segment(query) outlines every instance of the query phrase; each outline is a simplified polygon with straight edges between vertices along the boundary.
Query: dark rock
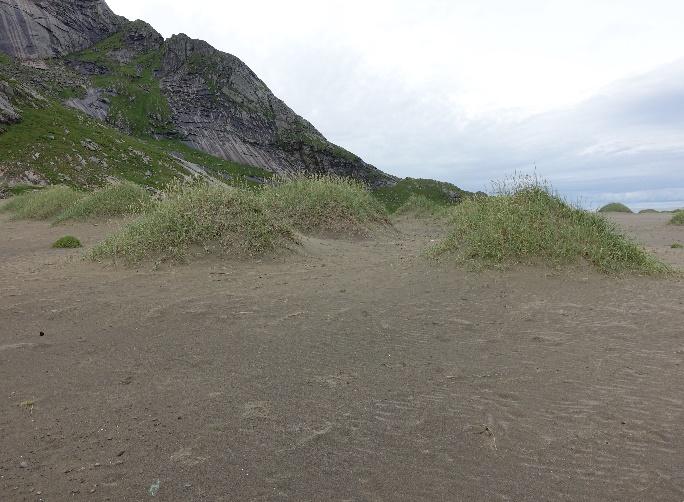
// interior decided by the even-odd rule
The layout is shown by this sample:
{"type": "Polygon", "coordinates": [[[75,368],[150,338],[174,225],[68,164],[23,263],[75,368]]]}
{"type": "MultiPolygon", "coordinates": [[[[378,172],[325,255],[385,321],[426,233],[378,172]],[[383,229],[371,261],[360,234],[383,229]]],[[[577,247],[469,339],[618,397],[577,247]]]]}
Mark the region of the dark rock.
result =
{"type": "Polygon", "coordinates": [[[19,122],[21,120],[21,116],[17,110],[15,109],[10,100],[14,94],[12,87],[7,83],[3,81],[0,81],[0,124],[11,124],[19,122]]]}
{"type": "Polygon", "coordinates": [[[20,59],[37,59],[57,57],[84,49],[116,32],[124,22],[123,18],[114,15],[104,0],[0,0],[0,51],[20,59]]]}

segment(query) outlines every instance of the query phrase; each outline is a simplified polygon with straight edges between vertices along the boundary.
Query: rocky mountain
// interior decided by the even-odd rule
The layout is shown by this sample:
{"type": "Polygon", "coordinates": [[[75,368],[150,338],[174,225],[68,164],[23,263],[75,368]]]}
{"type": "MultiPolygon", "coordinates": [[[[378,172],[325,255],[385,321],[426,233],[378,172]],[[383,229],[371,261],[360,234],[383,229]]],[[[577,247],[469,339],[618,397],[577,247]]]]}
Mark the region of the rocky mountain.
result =
{"type": "Polygon", "coordinates": [[[229,180],[242,173],[256,179],[272,173],[313,172],[351,176],[375,186],[393,185],[397,180],[366,163],[357,156],[329,142],[315,127],[288,107],[237,57],[218,51],[205,42],[180,34],[166,40],[144,21],[131,22],[113,14],[103,0],[0,0],[0,53],[0,89],[0,132],[0,178],[26,178],[24,168],[31,164],[31,178],[79,184],[101,183],[108,177],[141,177],[154,186],[156,178],[167,179],[174,170],[197,172],[213,171],[213,175],[229,180]],[[146,175],[139,176],[123,166],[131,161],[131,150],[142,152],[149,161],[138,166],[146,175]],[[16,141],[32,141],[32,147],[23,148],[16,141]]]}
{"type": "Polygon", "coordinates": [[[24,59],[52,58],[61,56],[84,49],[116,32],[126,20],[113,14],[104,0],[0,0],[0,51],[11,56],[24,59]]]}

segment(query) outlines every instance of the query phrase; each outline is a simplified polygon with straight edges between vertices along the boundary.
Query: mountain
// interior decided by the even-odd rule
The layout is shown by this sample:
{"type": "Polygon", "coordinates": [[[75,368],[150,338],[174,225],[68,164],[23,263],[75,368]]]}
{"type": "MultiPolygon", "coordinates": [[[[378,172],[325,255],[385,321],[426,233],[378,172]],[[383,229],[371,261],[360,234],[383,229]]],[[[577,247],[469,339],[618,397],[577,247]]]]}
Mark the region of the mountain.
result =
{"type": "Polygon", "coordinates": [[[105,2],[100,0],[0,0],[0,51],[14,57],[28,59],[59,57],[88,47],[117,31],[126,20],[114,15],[105,2]]]}
{"type": "Polygon", "coordinates": [[[102,0],[0,0],[0,180],[12,182],[66,183],[76,185],[98,185],[113,177],[158,186],[178,175],[198,174],[230,182],[245,178],[255,182],[274,173],[330,173],[357,178],[374,186],[391,186],[398,180],[370,165],[352,153],[328,141],[315,127],[288,107],[237,57],[218,51],[205,42],[180,34],[166,40],[147,23],[117,17],[102,0]]]}

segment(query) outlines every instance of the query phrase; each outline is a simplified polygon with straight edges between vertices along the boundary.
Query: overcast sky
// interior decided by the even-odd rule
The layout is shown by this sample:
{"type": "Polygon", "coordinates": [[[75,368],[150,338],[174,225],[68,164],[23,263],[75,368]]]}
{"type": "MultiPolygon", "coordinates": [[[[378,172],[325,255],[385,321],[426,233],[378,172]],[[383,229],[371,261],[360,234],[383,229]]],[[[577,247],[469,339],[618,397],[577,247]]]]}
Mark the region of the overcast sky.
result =
{"type": "Polygon", "coordinates": [[[491,179],[535,168],[569,198],[591,207],[616,199],[637,208],[684,207],[684,3],[680,0],[439,0],[326,0],[257,0],[234,2],[222,0],[107,0],[112,10],[131,19],[145,19],[166,37],[181,31],[243,59],[278,95],[329,138],[382,169],[395,175],[444,179],[470,190],[488,189],[491,179]]]}

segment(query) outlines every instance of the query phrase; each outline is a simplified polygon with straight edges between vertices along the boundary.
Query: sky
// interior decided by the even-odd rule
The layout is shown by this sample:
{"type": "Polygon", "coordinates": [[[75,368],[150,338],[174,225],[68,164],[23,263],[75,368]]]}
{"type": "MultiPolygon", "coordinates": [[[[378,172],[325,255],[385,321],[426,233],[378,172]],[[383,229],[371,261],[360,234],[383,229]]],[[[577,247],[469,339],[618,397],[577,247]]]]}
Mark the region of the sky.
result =
{"type": "Polygon", "coordinates": [[[677,0],[425,0],[418,2],[406,0],[256,0],[238,2],[217,0],[145,0],[107,0],[111,8],[120,15],[149,22],[165,37],[182,32],[241,58],[289,106],[314,124],[326,137],[387,172],[403,177],[422,177],[450,181],[468,190],[490,190],[492,180],[535,170],[571,201],[593,208],[612,201],[624,202],[634,209],[684,207],[684,29],[684,2],[677,0]]]}

